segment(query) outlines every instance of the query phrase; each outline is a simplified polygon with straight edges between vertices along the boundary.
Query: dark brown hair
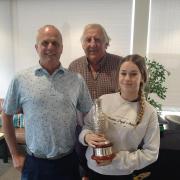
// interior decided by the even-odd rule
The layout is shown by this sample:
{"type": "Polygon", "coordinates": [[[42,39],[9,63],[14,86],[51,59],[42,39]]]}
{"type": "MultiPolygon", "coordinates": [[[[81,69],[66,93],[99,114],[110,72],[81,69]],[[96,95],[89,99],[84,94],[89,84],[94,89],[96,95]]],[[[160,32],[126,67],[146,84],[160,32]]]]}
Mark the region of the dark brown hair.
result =
{"type": "MultiPolygon", "coordinates": [[[[136,65],[139,69],[142,77],[143,82],[141,83],[140,84],[139,91],[138,95],[139,93],[139,106],[137,114],[136,123],[137,126],[141,121],[144,113],[145,105],[145,101],[144,90],[143,92],[144,88],[144,87],[147,81],[148,76],[147,73],[147,69],[145,61],[145,58],[137,54],[132,54],[134,55],[129,55],[123,58],[120,63],[119,70],[120,72],[120,69],[122,65],[124,62],[128,62],[130,61],[136,65]]],[[[118,73],[118,83],[119,81],[119,72],[118,73]]]]}
{"type": "Polygon", "coordinates": [[[120,63],[119,69],[120,71],[121,65],[125,62],[129,61],[133,62],[139,69],[143,80],[144,85],[147,81],[147,70],[145,60],[145,58],[137,54],[132,54],[134,55],[129,55],[123,58],[120,63]]]}

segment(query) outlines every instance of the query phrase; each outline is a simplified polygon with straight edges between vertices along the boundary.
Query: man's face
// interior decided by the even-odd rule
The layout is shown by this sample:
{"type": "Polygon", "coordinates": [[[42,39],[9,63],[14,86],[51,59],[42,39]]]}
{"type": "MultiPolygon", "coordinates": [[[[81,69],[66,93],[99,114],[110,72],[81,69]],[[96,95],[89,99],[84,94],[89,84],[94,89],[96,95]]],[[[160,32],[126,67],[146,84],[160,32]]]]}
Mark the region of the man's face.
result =
{"type": "Polygon", "coordinates": [[[98,28],[90,28],[85,31],[84,38],[82,46],[87,57],[89,61],[93,63],[97,63],[105,54],[107,46],[106,42],[105,44],[105,39],[104,39],[102,31],[98,28]]]}
{"type": "Polygon", "coordinates": [[[47,61],[55,62],[59,61],[60,57],[62,53],[63,48],[61,35],[56,30],[52,28],[46,27],[45,29],[41,30],[37,38],[37,42],[35,46],[37,52],[40,58],[40,62],[49,62],[47,61]]]}

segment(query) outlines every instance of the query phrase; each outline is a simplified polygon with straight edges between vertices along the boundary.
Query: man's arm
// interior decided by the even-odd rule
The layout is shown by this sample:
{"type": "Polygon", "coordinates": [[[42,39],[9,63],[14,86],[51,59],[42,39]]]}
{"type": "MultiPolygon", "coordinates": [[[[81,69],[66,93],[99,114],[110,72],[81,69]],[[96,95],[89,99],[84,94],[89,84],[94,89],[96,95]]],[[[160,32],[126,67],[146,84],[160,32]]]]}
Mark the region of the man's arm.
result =
{"type": "Polygon", "coordinates": [[[5,138],[9,148],[10,152],[12,156],[17,154],[17,145],[16,141],[15,130],[13,124],[13,119],[12,121],[13,116],[11,115],[7,115],[6,113],[2,112],[2,123],[3,131],[5,135],[5,138]]]}
{"type": "Polygon", "coordinates": [[[11,154],[13,160],[13,164],[16,169],[20,171],[21,171],[24,163],[24,156],[21,155],[18,150],[17,145],[15,133],[15,129],[13,125],[13,117],[12,115],[8,115],[4,112],[2,110],[2,123],[3,131],[5,135],[5,138],[11,154]]]}

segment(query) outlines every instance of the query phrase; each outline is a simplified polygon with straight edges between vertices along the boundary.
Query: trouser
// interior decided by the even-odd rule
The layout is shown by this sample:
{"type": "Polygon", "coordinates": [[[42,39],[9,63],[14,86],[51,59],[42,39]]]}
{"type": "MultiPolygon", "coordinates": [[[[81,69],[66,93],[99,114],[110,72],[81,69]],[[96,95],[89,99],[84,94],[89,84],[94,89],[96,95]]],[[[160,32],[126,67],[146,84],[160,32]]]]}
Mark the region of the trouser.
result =
{"type": "Polygon", "coordinates": [[[78,167],[78,162],[77,157],[75,152],[72,153],[59,159],[53,160],[37,158],[32,155],[27,155],[24,166],[22,172],[21,180],[80,180],[79,172],[78,167]]]}
{"type": "Polygon", "coordinates": [[[89,170],[89,180],[133,180],[133,175],[132,174],[128,175],[116,175],[118,176],[112,175],[114,176],[110,175],[103,175],[96,172],[92,170],[89,170]]]}

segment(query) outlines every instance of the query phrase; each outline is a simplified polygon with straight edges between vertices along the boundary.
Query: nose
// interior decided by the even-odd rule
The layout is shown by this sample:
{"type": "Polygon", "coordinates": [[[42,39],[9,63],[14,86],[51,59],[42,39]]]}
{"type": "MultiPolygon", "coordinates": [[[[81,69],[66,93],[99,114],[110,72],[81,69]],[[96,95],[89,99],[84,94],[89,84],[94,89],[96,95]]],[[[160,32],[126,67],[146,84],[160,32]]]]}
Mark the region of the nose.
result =
{"type": "Polygon", "coordinates": [[[125,80],[130,80],[130,75],[128,73],[125,77],[125,80]]]}
{"type": "Polygon", "coordinates": [[[91,47],[95,47],[96,45],[95,39],[93,37],[90,41],[90,45],[91,47]]]}
{"type": "Polygon", "coordinates": [[[53,46],[52,42],[49,42],[47,47],[48,49],[52,49],[53,47],[53,46]]]}

